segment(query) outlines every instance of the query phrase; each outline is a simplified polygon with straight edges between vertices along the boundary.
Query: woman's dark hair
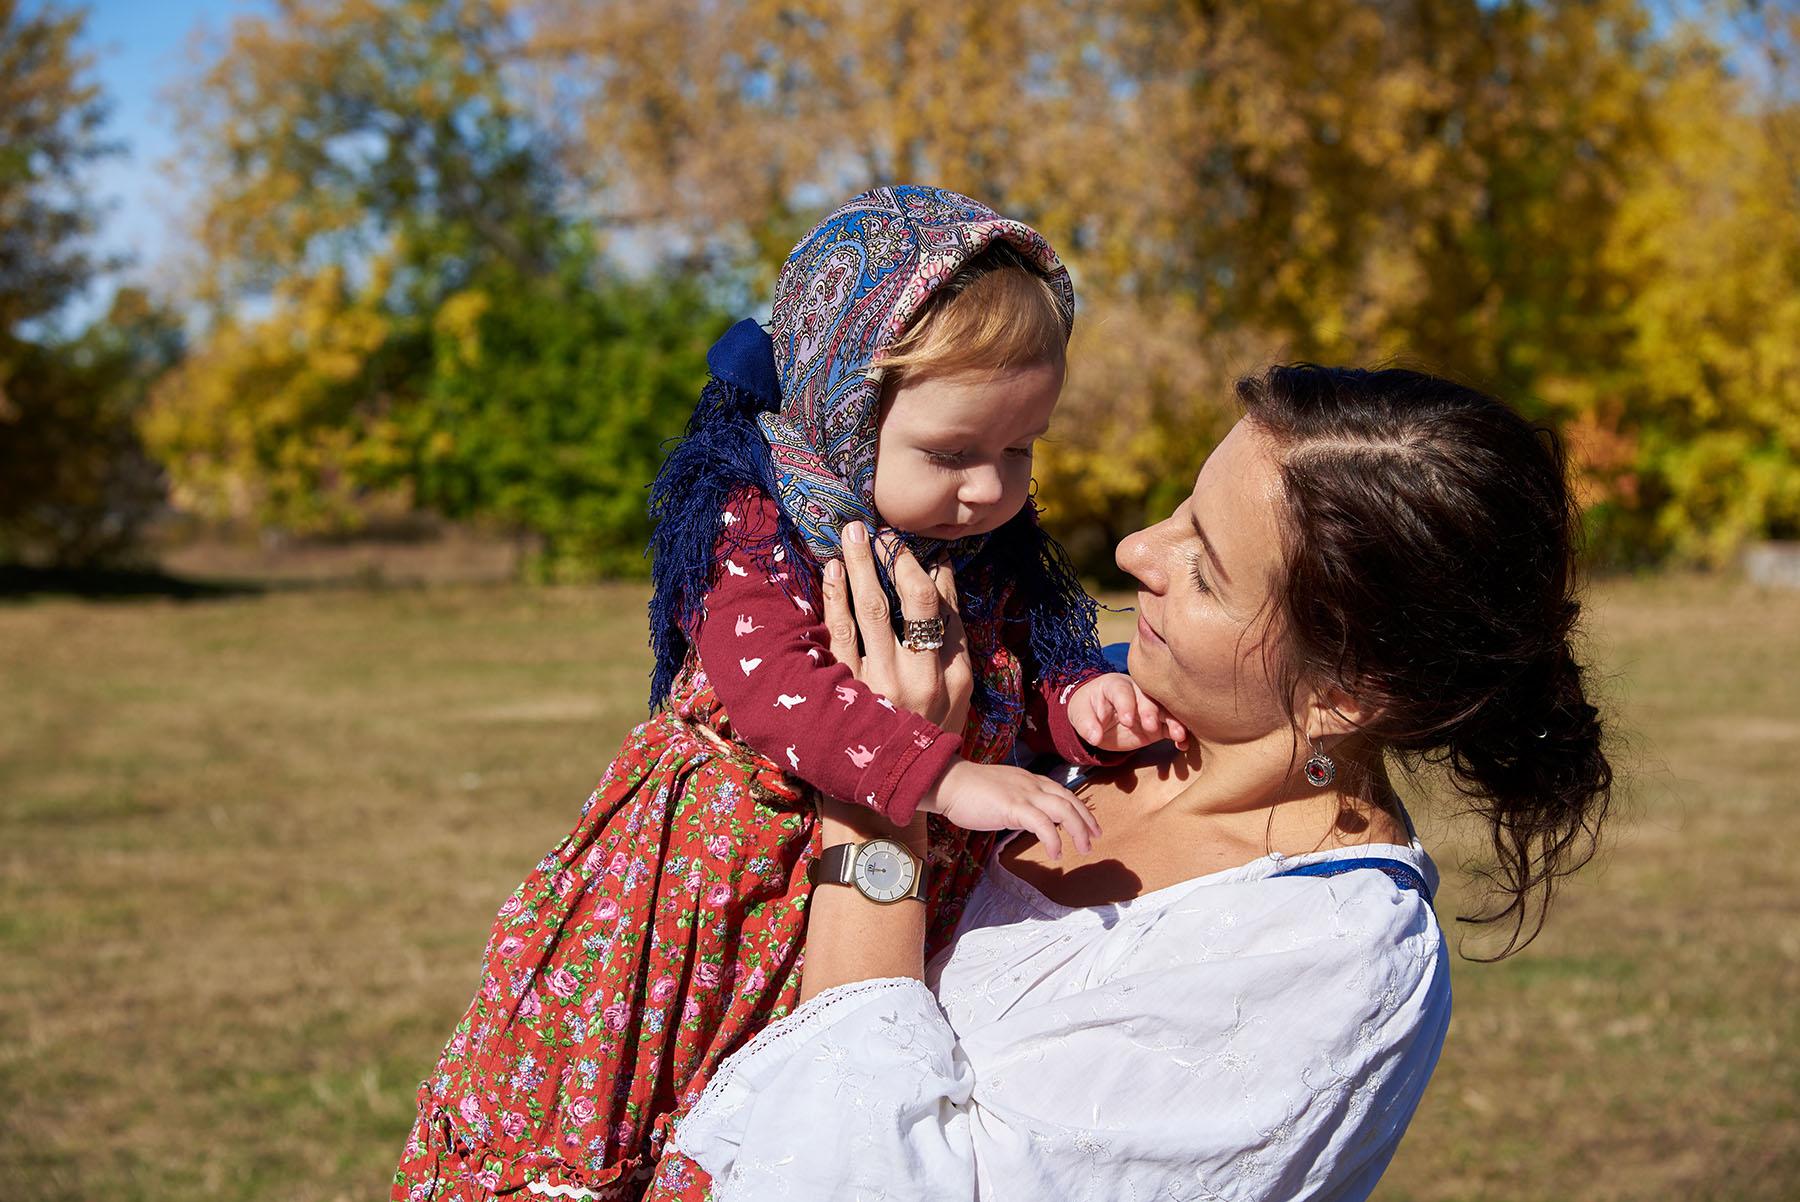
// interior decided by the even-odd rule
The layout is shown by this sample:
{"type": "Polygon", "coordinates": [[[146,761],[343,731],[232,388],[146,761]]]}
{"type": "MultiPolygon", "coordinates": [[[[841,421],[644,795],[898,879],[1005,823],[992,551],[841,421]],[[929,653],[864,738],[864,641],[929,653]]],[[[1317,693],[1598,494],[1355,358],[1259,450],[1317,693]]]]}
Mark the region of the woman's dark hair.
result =
{"type": "Polygon", "coordinates": [[[1557,881],[1591,860],[1611,797],[1612,771],[1603,750],[1600,714],[1589,702],[1570,640],[1580,612],[1576,580],[1579,515],[1566,482],[1564,452],[1556,437],[1480,391],[1409,369],[1362,370],[1295,364],[1238,381],[1236,391],[1247,417],[1273,440],[1285,493],[1286,579],[1276,586],[1276,603],[1287,630],[1287,667],[1294,678],[1335,683],[1375,709],[1363,732],[1412,762],[1439,763],[1489,828],[1495,864],[1486,874],[1498,894],[1492,905],[1459,921],[1511,924],[1500,959],[1530,942],[1541,928],[1557,881]]]}

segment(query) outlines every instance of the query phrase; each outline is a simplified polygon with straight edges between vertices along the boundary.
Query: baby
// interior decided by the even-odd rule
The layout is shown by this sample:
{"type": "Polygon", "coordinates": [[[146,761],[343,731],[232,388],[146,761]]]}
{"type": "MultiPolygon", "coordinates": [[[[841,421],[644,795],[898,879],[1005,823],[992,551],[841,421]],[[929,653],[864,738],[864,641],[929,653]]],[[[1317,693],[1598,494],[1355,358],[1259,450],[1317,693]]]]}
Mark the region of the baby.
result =
{"type": "MultiPolygon", "coordinates": [[[[704,1176],[663,1144],[723,1058],[797,1001],[808,869],[819,854],[812,790],[904,822],[920,811],[934,815],[925,896],[934,943],[948,937],[1000,829],[1024,828],[1050,841],[1071,807],[1061,787],[1007,763],[1017,742],[1083,765],[1184,733],[1122,674],[1108,672],[1094,634],[1094,608],[1030,504],[1032,444],[1047,431],[1061,388],[1074,298],[1068,275],[1041,235],[967,198],[934,188],[889,187],[862,194],[831,214],[796,247],[779,277],[770,329],[740,322],[708,354],[712,381],[654,487],[653,714],[629,736],[571,832],[503,905],[486,951],[482,986],[419,1094],[419,1115],[393,1186],[395,1199],[483,1198],[520,1189],[576,1198],[702,1197],[704,1176]],[[821,573],[842,542],[895,537],[923,563],[953,565],[976,683],[965,730],[951,733],[871,692],[831,657],[818,609],[821,573]]],[[[1070,838],[1085,847],[1088,830],[1071,823],[1070,838]]],[[[927,648],[934,630],[908,631],[927,648]]]]}

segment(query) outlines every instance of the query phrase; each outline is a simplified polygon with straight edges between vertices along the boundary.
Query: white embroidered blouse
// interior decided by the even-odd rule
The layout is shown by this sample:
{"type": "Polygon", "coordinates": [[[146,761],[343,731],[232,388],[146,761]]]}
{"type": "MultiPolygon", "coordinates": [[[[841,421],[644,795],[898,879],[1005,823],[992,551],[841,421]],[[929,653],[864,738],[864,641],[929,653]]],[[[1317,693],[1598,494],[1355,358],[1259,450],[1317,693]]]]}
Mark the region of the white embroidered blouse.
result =
{"type": "Polygon", "coordinates": [[[876,979],[824,991],[727,1060],[675,1134],[678,1147],[713,1175],[716,1202],[761,1202],[766,1199],[1245,1200],[1343,1202],[1367,1198],[1393,1154],[1437,1061],[1450,1015],[1447,950],[1429,901],[1372,868],[1321,877],[1279,875],[1306,862],[1379,856],[1403,861],[1435,889],[1437,872],[1416,841],[1289,857],[1276,855],[1110,905],[1074,909],[1054,903],[994,860],[973,895],[954,942],[918,980],[876,979]]]}

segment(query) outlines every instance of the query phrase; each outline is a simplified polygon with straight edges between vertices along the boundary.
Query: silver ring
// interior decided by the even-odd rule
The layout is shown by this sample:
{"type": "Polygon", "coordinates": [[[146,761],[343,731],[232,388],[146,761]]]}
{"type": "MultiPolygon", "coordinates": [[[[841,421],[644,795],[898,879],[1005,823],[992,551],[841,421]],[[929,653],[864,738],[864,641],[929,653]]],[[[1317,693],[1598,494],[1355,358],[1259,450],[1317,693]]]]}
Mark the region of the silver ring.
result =
{"type": "Polygon", "coordinates": [[[944,644],[946,624],[942,617],[925,619],[908,619],[904,621],[901,643],[906,649],[918,652],[939,650],[944,644]]]}

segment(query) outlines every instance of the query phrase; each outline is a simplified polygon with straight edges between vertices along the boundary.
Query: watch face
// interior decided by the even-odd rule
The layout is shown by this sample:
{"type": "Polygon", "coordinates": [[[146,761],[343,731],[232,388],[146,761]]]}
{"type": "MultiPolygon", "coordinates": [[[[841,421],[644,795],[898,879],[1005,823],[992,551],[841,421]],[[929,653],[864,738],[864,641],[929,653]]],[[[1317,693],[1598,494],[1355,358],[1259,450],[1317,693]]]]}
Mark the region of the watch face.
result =
{"type": "Polygon", "coordinates": [[[913,886],[917,866],[903,847],[889,840],[876,840],[863,845],[857,855],[853,872],[854,884],[864,896],[879,902],[897,901],[905,896],[913,886]]]}

